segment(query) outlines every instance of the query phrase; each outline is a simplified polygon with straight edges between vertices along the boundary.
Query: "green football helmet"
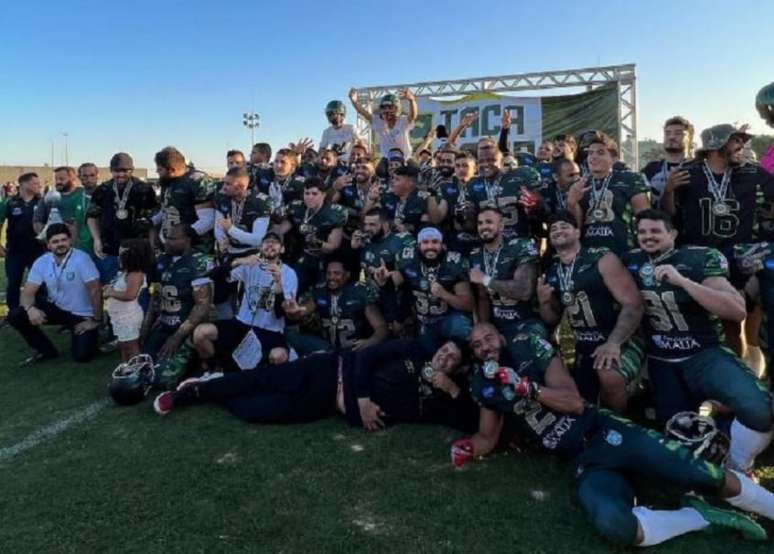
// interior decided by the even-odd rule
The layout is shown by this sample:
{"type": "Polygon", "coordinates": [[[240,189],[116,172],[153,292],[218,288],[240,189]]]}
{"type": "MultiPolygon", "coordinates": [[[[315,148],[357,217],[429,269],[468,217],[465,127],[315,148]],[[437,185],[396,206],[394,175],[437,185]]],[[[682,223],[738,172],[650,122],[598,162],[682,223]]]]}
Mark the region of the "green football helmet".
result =
{"type": "Polygon", "coordinates": [[[346,107],[344,103],[338,100],[333,100],[328,102],[325,108],[325,113],[327,117],[333,114],[341,114],[342,116],[346,116],[346,107]]]}
{"type": "Polygon", "coordinates": [[[401,104],[399,99],[397,95],[389,93],[382,97],[379,104],[379,108],[390,107],[390,106],[394,107],[397,113],[399,113],[401,108],[401,104]]]}
{"type": "Polygon", "coordinates": [[[155,379],[155,369],[153,359],[148,354],[141,354],[131,358],[129,361],[119,364],[114,371],[108,387],[110,395],[118,405],[132,405],[143,401],[155,379]]]}
{"type": "Polygon", "coordinates": [[[768,125],[774,127],[774,81],[761,89],[756,96],[756,108],[762,118],[766,121],[768,125]]]}

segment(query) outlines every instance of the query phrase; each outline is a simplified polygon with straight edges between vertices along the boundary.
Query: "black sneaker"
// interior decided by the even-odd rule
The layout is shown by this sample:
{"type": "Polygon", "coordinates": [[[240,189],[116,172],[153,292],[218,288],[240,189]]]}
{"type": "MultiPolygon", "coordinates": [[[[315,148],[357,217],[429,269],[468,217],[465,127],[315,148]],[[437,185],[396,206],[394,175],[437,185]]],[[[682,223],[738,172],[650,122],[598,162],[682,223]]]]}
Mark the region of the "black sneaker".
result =
{"type": "Polygon", "coordinates": [[[46,354],[38,352],[35,352],[20,363],[20,367],[26,367],[38,364],[48,360],[54,359],[58,357],[58,354],[46,354]]]}

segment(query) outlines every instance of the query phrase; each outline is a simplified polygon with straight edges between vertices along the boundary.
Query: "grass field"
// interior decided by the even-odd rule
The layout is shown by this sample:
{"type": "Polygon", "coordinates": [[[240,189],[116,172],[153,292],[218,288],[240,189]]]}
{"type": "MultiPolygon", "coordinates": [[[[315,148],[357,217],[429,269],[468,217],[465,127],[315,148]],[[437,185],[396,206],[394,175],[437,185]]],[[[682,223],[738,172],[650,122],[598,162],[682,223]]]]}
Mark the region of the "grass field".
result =
{"type": "MultiPolygon", "coordinates": [[[[105,354],[89,365],[76,365],[68,358],[64,335],[55,338],[64,347],[62,359],[32,368],[18,368],[28,349],[11,328],[0,330],[0,491],[0,552],[284,552],[500,552],[549,553],[623,552],[608,545],[588,526],[576,502],[569,466],[541,454],[500,453],[461,471],[450,469],[448,444],[456,435],[440,427],[401,425],[372,436],[348,427],[342,420],[333,419],[303,426],[249,426],[214,407],[195,407],[160,418],[154,414],[149,402],[129,409],[105,403],[107,378],[118,357],[105,354]]],[[[696,534],[648,551],[663,553],[771,553],[773,544],[751,544],[733,536],[696,534]]],[[[774,489],[774,457],[768,455],[763,483],[774,489]]]]}

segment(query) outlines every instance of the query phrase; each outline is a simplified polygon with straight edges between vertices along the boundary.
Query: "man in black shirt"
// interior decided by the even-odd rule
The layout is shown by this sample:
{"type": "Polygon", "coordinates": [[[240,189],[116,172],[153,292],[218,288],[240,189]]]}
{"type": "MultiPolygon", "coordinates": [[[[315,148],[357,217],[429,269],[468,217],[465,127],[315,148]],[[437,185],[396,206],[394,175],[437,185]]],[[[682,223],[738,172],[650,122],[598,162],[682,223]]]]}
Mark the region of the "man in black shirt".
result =
{"type": "Polygon", "coordinates": [[[664,137],[663,146],[665,154],[663,158],[649,163],[643,167],[641,171],[650,185],[651,201],[653,207],[659,210],[661,202],[661,196],[670,178],[679,182],[687,182],[688,177],[687,172],[679,172],[680,166],[688,159],[693,141],[694,127],[688,120],[680,116],[673,116],[666,121],[663,128],[664,137]]]}
{"type": "Polygon", "coordinates": [[[151,218],[158,208],[158,202],[151,186],[132,175],[134,167],[131,155],[124,153],[117,153],[110,159],[111,179],[99,185],[93,192],[87,215],[87,222],[94,241],[94,250],[102,284],[108,283],[114,278],[118,270],[118,256],[120,243],[125,239],[136,238],[146,238],[152,227],[151,218]]]}
{"type": "Polygon", "coordinates": [[[222,404],[236,416],[248,422],[269,423],[314,421],[340,412],[351,425],[361,425],[368,431],[377,430],[392,422],[421,423],[440,423],[466,432],[477,429],[478,408],[469,395],[466,368],[462,367],[463,351],[455,342],[447,341],[434,353],[428,353],[418,340],[397,339],[373,346],[356,353],[342,354],[330,353],[313,355],[290,363],[266,366],[256,371],[236,372],[213,378],[195,378],[183,382],[176,391],[163,393],[156,398],[153,408],[162,416],[174,408],[205,401],[222,404]]]}
{"type": "Polygon", "coordinates": [[[36,234],[33,229],[33,214],[35,207],[40,199],[41,184],[37,173],[25,173],[19,177],[19,189],[17,194],[0,205],[0,232],[2,229],[3,223],[7,221],[6,240],[6,246],[0,246],[0,257],[5,257],[5,266],[7,286],[6,301],[9,312],[19,306],[20,293],[24,272],[31,267],[33,262],[45,252],[45,248],[36,238],[36,234]]]}

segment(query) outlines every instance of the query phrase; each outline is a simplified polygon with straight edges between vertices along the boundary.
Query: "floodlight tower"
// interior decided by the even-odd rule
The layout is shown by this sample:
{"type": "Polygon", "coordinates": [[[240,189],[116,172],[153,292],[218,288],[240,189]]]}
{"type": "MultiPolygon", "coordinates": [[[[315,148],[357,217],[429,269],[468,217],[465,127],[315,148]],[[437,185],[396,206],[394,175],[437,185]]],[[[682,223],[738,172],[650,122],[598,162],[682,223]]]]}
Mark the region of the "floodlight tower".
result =
{"type": "Polygon", "coordinates": [[[251,141],[250,145],[251,149],[255,142],[254,136],[255,128],[260,127],[260,115],[257,113],[252,111],[243,113],[243,124],[246,128],[250,129],[251,135],[251,141]]]}

